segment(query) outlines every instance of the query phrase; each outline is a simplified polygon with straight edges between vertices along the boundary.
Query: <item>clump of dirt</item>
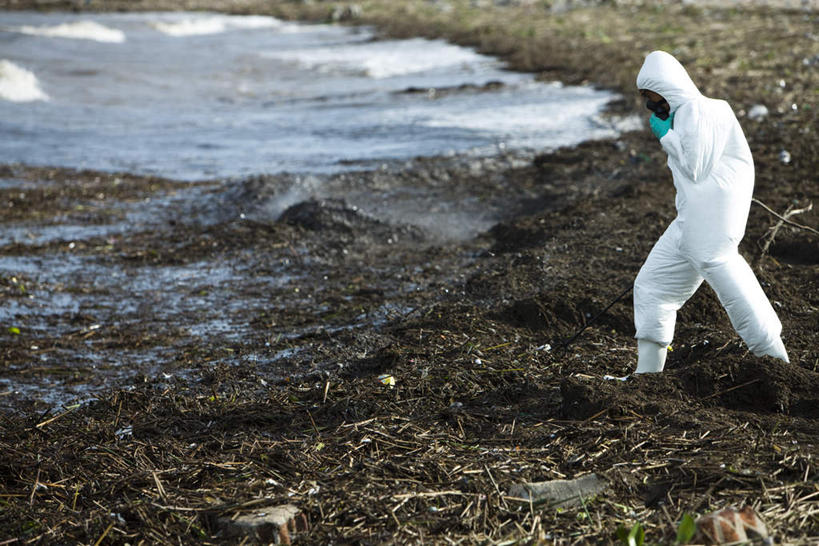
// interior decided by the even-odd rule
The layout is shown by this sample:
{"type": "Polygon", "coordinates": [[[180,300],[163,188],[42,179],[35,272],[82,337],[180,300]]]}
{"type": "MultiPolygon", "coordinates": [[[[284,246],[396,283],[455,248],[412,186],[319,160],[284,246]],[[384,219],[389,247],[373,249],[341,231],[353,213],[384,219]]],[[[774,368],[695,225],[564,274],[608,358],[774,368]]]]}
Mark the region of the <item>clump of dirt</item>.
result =
{"type": "Polygon", "coordinates": [[[785,234],[778,236],[770,249],[770,255],[779,261],[786,264],[799,265],[815,265],[819,264],[819,241],[814,241],[808,240],[801,234],[792,232],[789,234],[785,234]]]}
{"type": "Polygon", "coordinates": [[[775,414],[790,415],[812,419],[817,416],[817,388],[819,384],[819,374],[794,365],[768,359],[747,359],[741,362],[724,355],[719,358],[698,360],[690,365],[676,367],[661,375],[633,376],[624,381],[585,377],[570,377],[561,382],[562,412],[566,418],[587,419],[605,414],[613,416],[634,414],[651,415],[685,412],[693,413],[717,406],[728,409],[758,414],[775,414]]]}
{"type": "Polygon", "coordinates": [[[494,239],[495,243],[492,248],[493,252],[503,253],[514,252],[534,247],[540,246],[546,238],[546,230],[541,226],[533,225],[519,225],[512,223],[499,223],[492,227],[489,233],[494,239]]]}
{"type": "Polygon", "coordinates": [[[562,335],[570,332],[585,322],[583,307],[590,309],[587,302],[577,302],[567,301],[557,293],[539,294],[538,296],[514,301],[508,306],[500,310],[494,318],[520,328],[527,328],[534,332],[548,332],[552,335],[562,335]]]}
{"type": "Polygon", "coordinates": [[[577,376],[566,378],[561,383],[560,388],[562,403],[561,410],[563,417],[571,419],[593,419],[605,415],[609,417],[640,416],[650,417],[662,414],[666,415],[692,409],[692,400],[688,398],[675,382],[664,376],[633,376],[624,381],[613,379],[604,379],[600,377],[577,376]]]}
{"type": "Polygon", "coordinates": [[[409,226],[400,226],[391,225],[368,216],[356,209],[350,207],[342,200],[307,200],[290,207],[283,212],[278,220],[284,223],[324,234],[327,238],[340,237],[344,240],[353,240],[362,245],[372,245],[378,242],[386,242],[391,243],[400,239],[408,239],[419,242],[425,240],[424,234],[420,229],[409,226]]]}
{"type": "Polygon", "coordinates": [[[708,399],[727,408],[755,412],[778,413],[812,418],[819,415],[819,407],[816,403],[819,396],[819,373],[791,364],[768,358],[760,359],[754,358],[732,363],[730,358],[720,358],[715,355],[714,359],[701,359],[692,366],[675,370],[673,376],[679,379],[681,388],[695,399],[708,399]]]}

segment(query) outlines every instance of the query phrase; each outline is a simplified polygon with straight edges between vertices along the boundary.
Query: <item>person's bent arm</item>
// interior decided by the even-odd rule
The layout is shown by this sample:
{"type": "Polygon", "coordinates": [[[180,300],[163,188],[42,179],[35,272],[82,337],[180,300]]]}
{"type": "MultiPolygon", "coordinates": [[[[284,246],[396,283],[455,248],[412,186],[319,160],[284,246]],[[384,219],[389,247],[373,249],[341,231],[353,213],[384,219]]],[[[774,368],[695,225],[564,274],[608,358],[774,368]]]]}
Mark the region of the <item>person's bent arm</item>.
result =
{"type": "Polygon", "coordinates": [[[660,143],[679,170],[690,180],[696,183],[708,176],[722,152],[724,145],[725,138],[720,129],[720,121],[719,116],[705,116],[696,105],[686,106],[676,112],[674,124],[660,139],[660,143]]]}

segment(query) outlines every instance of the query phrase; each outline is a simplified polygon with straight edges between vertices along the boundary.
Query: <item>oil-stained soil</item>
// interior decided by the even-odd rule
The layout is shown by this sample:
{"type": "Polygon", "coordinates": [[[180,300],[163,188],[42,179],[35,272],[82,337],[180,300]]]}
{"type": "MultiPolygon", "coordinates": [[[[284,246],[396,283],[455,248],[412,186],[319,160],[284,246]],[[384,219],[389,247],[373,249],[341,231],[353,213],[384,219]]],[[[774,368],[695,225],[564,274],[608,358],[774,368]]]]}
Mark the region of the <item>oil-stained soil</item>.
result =
{"type": "MultiPolygon", "coordinates": [[[[674,216],[673,189],[662,151],[648,131],[533,155],[420,159],[330,177],[260,176],[244,180],[181,182],[130,175],[8,165],[0,168],[0,287],[6,320],[0,331],[0,543],[226,543],[218,519],[291,502],[308,515],[310,531],[296,539],[302,543],[483,542],[603,543],[615,540],[617,526],[643,525],[651,542],[673,542],[681,516],[744,503],[755,505],[780,542],[809,543],[819,537],[816,455],[819,415],[819,235],[779,220],[761,204],[780,214],[817,202],[815,110],[802,108],[755,120],[740,116],[757,160],[756,198],[740,250],[752,265],[782,321],[791,364],[753,356],[738,338],[713,292],[705,285],[680,312],[666,373],[607,381],[603,375],[626,376],[637,364],[629,287],[651,246],[674,216]],[[516,501],[504,494],[513,483],[576,477],[593,471],[610,487],[578,508],[559,509],[516,501]],[[778,157],[784,146],[793,151],[790,163],[778,157]],[[395,206],[377,208],[375,195],[395,206]]],[[[819,227],[816,209],[790,216],[797,225],[819,227]]],[[[788,76],[806,87],[815,79],[806,71],[788,76]]],[[[638,110],[629,98],[611,107],[618,112],[638,110]]]]}

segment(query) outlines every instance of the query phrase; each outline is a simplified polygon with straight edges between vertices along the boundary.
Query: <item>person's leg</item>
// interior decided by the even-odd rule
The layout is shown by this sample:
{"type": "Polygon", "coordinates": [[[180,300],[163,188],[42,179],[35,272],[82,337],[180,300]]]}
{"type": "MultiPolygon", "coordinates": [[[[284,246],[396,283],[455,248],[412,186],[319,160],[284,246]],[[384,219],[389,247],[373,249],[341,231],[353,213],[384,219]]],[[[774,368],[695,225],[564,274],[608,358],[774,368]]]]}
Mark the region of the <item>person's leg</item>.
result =
{"type": "Polygon", "coordinates": [[[714,290],[725,309],[734,328],[755,355],[759,356],[768,355],[789,362],[787,352],[780,337],[782,326],[773,308],[750,267],[741,255],[734,253],[719,261],[703,267],[703,274],[707,282],[714,290]]]}
{"type": "Polygon", "coordinates": [[[635,280],[634,287],[634,319],[636,330],[635,336],[638,340],[638,365],[635,373],[653,373],[663,371],[667,349],[673,338],[677,311],[696,291],[704,279],[677,250],[676,237],[676,228],[673,223],[655,244],[635,280]]]}

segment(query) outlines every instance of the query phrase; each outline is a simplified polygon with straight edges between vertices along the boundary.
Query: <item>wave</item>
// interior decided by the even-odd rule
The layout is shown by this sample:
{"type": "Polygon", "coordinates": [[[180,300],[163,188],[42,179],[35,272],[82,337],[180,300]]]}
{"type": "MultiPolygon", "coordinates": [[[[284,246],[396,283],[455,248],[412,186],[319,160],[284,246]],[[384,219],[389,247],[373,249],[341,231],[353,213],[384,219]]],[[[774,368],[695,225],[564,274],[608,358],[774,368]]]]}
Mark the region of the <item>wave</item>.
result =
{"type": "Polygon", "coordinates": [[[284,26],[283,22],[272,17],[262,16],[223,16],[216,15],[203,17],[193,17],[175,20],[165,20],[153,21],[148,24],[156,30],[166,35],[178,37],[224,33],[229,30],[244,29],[272,28],[284,26]]]}
{"type": "Polygon", "coordinates": [[[642,121],[638,116],[601,116],[600,113],[612,99],[612,94],[588,88],[564,88],[560,86],[554,86],[549,100],[506,105],[477,105],[465,103],[442,113],[436,113],[416,122],[428,127],[464,129],[497,136],[515,147],[524,146],[550,147],[577,143],[587,140],[616,137],[619,133],[640,129],[642,121]]]}
{"type": "Polygon", "coordinates": [[[99,42],[118,43],[122,43],[126,41],[125,33],[120,30],[107,27],[92,21],[76,21],[78,22],[67,23],[51,26],[34,26],[26,25],[9,29],[17,32],[30,35],[75,39],[93,40],[99,42]]]}
{"type": "Polygon", "coordinates": [[[44,101],[49,100],[49,96],[41,90],[36,76],[31,72],[14,64],[14,63],[4,59],[0,61],[0,99],[15,102],[28,102],[41,100],[44,101]]]}
{"type": "Polygon", "coordinates": [[[421,73],[444,69],[463,68],[474,70],[489,66],[497,66],[497,61],[465,48],[449,44],[440,40],[416,39],[360,43],[329,47],[310,48],[262,53],[264,57],[294,62],[306,68],[326,72],[340,72],[366,76],[377,79],[421,73]]]}

